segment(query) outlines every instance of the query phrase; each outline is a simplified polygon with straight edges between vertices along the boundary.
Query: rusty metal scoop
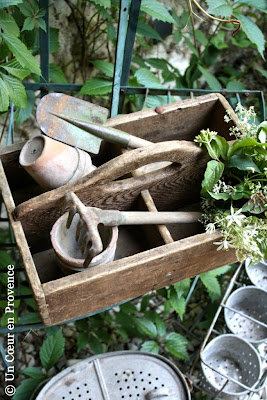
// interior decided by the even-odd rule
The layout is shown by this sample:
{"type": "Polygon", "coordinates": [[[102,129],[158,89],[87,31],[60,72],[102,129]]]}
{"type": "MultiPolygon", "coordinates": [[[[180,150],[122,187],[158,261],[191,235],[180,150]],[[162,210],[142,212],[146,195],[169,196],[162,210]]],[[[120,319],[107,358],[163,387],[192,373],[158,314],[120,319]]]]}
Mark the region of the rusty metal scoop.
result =
{"type": "Polygon", "coordinates": [[[87,256],[84,263],[84,267],[88,266],[91,260],[103,250],[103,244],[98,229],[98,225],[102,224],[106,226],[132,225],[155,224],[186,223],[195,223],[202,217],[200,212],[149,212],[144,211],[138,212],[132,211],[104,210],[93,207],[86,207],[73,192],[69,192],[65,197],[65,209],[70,203],[69,215],[67,221],[67,228],[69,228],[76,213],[80,214],[80,219],[77,226],[76,235],[76,241],[78,241],[80,237],[82,229],[86,225],[86,232],[83,237],[82,242],[82,253],[84,254],[89,244],[90,246],[87,256]]]}

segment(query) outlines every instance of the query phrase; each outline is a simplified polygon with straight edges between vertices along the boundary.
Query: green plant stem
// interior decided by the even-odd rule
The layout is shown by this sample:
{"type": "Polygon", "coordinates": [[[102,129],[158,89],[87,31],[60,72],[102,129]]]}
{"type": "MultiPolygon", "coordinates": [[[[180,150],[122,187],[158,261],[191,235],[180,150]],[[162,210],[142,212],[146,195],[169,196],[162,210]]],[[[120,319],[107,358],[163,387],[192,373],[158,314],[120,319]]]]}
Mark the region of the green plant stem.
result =
{"type": "Polygon", "coordinates": [[[196,36],[194,20],[192,7],[191,0],[187,0],[187,3],[190,16],[191,23],[192,27],[194,43],[194,46],[196,50],[198,56],[199,58],[199,50],[197,44],[197,40],[196,36]]]}

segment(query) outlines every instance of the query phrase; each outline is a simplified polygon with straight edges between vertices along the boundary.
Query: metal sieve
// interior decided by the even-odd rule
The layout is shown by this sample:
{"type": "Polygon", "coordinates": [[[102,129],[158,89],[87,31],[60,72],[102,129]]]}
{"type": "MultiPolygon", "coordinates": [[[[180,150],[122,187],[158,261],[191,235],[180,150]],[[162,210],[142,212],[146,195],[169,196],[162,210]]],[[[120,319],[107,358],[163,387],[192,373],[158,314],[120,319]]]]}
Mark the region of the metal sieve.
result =
{"type": "Polygon", "coordinates": [[[245,286],[234,291],[229,297],[224,307],[225,307],[224,313],[225,321],[228,327],[233,333],[238,335],[242,338],[256,345],[267,340],[267,292],[254,286],[245,286]]]}
{"type": "Polygon", "coordinates": [[[251,344],[235,335],[229,334],[221,335],[209,342],[202,352],[201,357],[201,361],[202,369],[206,379],[213,388],[218,391],[221,391],[223,398],[231,399],[232,397],[237,398],[243,396],[256,386],[260,378],[261,370],[261,361],[259,355],[251,344]]]}
{"type": "Polygon", "coordinates": [[[247,265],[246,263],[246,271],[249,278],[252,283],[256,286],[262,289],[267,291],[267,264],[266,260],[263,260],[254,265],[247,265]]]}
{"type": "Polygon", "coordinates": [[[190,400],[191,396],[185,378],[176,366],[167,359],[161,356],[144,352],[123,351],[119,352],[113,352],[95,356],[88,358],[66,369],[54,377],[46,384],[35,400],[54,400],[56,395],[57,400],[135,400],[190,400]]]}

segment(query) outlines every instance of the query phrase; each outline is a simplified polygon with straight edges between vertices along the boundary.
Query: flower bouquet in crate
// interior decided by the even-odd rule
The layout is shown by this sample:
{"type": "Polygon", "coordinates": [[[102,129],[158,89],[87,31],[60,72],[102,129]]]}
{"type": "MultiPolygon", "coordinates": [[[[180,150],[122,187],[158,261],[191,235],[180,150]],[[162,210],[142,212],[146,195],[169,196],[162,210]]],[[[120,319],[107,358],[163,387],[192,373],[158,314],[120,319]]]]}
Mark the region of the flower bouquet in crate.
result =
{"type": "MultiPolygon", "coordinates": [[[[235,248],[237,257],[240,261],[249,258],[253,264],[267,257],[267,163],[266,139],[267,127],[267,121],[257,126],[255,122],[256,116],[253,106],[247,110],[239,103],[235,111],[240,119],[240,126],[230,127],[230,133],[235,139],[232,144],[228,142],[216,132],[208,129],[202,130],[195,140],[201,146],[205,146],[212,160],[208,162],[201,188],[202,204],[202,220],[207,232],[213,232],[217,227],[221,232],[223,237],[222,241],[214,243],[219,245],[218,250],[223,249],[235,248]]],[[[225,121],[230,122],[230,112],[225,115],[225,121]]]]}

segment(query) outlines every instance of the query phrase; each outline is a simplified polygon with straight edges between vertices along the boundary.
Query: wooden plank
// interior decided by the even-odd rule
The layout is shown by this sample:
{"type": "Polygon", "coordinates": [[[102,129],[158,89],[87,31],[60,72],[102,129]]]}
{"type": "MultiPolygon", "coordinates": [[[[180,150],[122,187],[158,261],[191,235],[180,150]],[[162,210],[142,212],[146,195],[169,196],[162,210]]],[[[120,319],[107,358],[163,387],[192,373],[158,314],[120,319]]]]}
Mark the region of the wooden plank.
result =
{"type": "Polygon", "coordinates": [[[28,247],[24,232],[21,224],[19,221],[15,221],[12,216],[15,206],[9,186],[5,176],[4,170],[1,161],[0,163],[0,188],[3,200],[5,204],[11,225],[21,258],[36,301],[38,310],[42,318],[44,323],[50,325],[51,323],[41,283],[34,264],[29,247],[28,247]]]}
{"type": "Polygon", "coordinates": [[[236,262],[235,252],[231,250],[227,251],[217,251],[213,242],[222,239],[219,231],[211,234],[204,233],[169,244],[116,261],[109,264],[96,267],[77,274],[60,279],[54,282],[44,283],[43,289],[50,312],[51,322],[54,324],[96,311],[166,286],[230,263],[236,262]]]}

